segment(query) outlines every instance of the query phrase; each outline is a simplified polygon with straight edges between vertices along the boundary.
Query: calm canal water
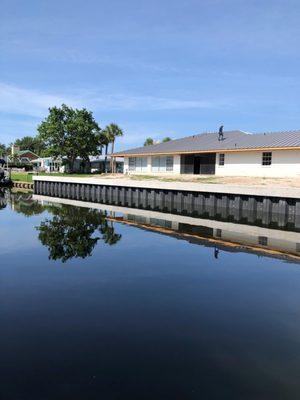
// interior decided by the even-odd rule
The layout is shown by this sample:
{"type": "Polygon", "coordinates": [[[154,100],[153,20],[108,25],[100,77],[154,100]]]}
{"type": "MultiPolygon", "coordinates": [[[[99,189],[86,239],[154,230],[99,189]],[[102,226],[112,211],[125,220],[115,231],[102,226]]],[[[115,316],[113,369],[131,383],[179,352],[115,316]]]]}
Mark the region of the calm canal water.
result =
{"type": "Polygon", "coordinates": [[[294,399],[300,398],[300,264],[297,257],[297,232],[287,232],[229,224],[225,226],[213,221],[190,224],[178,217],[123,211],[107,207],[101,210],[61,204],[34,201],[31,195],[0,192],[0,322],[1,330],[0,397],[5,400],[94,399],[294,399]]]}

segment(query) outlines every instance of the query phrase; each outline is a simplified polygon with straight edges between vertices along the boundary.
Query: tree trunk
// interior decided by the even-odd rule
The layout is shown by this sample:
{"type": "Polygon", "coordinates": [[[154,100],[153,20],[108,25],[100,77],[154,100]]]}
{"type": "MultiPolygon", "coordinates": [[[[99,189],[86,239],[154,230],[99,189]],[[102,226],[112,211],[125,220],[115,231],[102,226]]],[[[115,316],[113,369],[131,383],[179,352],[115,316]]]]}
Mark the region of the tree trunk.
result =
{"type": "MultiPolygon", "coordinates": [[[[112,156],[112,155],[111,155],[111,168],[111,172],[114,173],[114,158],[112,156]]],[[[110,154],[113,154],[114,150],[114,145],[115,141],[113,139],[112,143],[112,147],[111,152],[112,153],[110,154]]]]}
{"type": "Polygon", "coordinates": [[[75,159],[73,158],[71,158],[67,161],[69,161],[69,165],[70,173],[73,173],[74,171],[74,165],[75,159]]]}
{"type": "Polygon", "coordinates": [[[105,157],[104,170],[106,174],[107,172],[107,158],[108,148],[108,144],[106,144],[105,147],[105,157]]]}

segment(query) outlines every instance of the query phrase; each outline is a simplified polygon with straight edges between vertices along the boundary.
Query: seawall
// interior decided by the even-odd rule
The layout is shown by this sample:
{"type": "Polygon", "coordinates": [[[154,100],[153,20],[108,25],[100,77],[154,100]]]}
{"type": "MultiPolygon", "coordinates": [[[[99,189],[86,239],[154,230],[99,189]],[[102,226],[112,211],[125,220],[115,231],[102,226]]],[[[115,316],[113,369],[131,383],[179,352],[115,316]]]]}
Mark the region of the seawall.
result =
{"type": "Polygon", "coordinates": [[[282,228],[288,227],[295,230],[300,230],[300,189],[262,188],[207,184],[198,184],[178,182],[152,182],[124,180],[85,178],[34,176],[34,194],[97,203],[116,205],[124,207],[136,208],[199,217],[212,218],[220,220],[237,222],[282,228]]]}

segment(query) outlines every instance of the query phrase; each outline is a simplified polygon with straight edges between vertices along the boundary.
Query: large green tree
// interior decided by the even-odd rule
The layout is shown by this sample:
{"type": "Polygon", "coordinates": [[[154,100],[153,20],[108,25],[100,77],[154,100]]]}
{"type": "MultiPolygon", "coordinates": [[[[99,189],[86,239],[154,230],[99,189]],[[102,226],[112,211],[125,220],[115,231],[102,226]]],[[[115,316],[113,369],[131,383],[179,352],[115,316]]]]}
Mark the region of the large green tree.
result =
{"type": "Polygon", "coordinates": [[[64,157],[69,167],[70,172],[74,172],[74,164],[77,157],[80,157],[85,162],[89,162],[89,155],[98,155],[102,146],[101,137],[101,130],[94,118],[91,112],[85,109],[74,109],[64,104],[60,107],[55,107],[49,108],[49,116],[38,126],[39,138],[45,143],[49,155],[56,157],[64,157]]]}
{"type": "Polygon", "coordinates": [[[19,146],[21,150],[29,150],[38,155],[41,156],[45,150],[45,143],[37,136],[34,137],[30,136],[23,136],[25,137],[16,140],[14,144],[17,146],[19,146]]]}
{"type": "Polygon", "coordinates": [[[164,142],[168,142],[172,140],[170,137],[166,137],[161,141],[164,142]]]}

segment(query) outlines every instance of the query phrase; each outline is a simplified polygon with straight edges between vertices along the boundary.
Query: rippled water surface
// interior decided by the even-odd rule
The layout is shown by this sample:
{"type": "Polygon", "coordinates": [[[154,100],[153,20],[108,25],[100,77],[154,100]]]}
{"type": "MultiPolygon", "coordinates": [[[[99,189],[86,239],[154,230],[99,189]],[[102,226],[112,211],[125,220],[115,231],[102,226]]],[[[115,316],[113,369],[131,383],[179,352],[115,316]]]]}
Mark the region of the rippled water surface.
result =
{"type": "Polygon", "coordinates": [[[234,243],[232,227],[195,226],[170,220],[164,215],[147,220],[145,216],[131,215],[110,209],[94,209],[61,204],[34,201],[31,195],[0,192],[0,322],[1,378],[0,393],[3,400],[92,399],[295,399],[300,397],[300,268],[297,256],[296,237],[283,232],[283,242],[253,231],[253,227],[243,235],[238,231],[234,243]],[[258,247],[249,239],[254,233],[258,235],[258,247]],[[271,238],[276,245],[268,249],[271,238]],[[288,253],[293,247],[292,258],[288,253]],[[282,245],[289,238],[289,244],[282,245]]]}

